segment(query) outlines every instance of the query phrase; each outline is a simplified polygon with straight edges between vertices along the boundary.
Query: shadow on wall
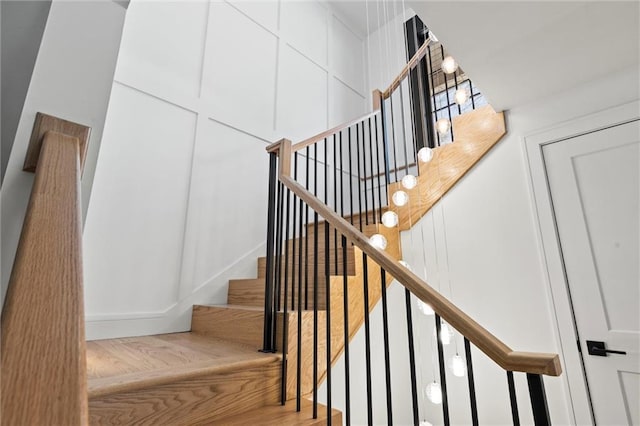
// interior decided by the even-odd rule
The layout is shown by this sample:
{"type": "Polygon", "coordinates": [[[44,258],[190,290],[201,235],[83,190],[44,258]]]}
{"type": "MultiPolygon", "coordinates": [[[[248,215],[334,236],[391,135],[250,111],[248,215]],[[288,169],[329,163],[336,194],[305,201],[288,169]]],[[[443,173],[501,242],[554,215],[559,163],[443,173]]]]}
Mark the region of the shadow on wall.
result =
{"type": "Polygon", "coordinates": [[[0,1],[1,55],[1,123],[1,180],[3,183],[5,173],[31,78],[51,4],[51,0],[41,1],[0,1]]]}

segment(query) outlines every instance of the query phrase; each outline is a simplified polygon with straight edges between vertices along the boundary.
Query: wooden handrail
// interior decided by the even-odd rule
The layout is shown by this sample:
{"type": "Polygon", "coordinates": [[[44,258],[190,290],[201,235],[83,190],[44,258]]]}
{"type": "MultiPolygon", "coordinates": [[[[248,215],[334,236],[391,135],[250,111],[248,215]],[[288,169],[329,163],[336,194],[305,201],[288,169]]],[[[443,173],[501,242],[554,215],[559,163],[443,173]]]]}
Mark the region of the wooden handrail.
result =
{"type": "MultiPolygon", "coordinates": [[[[368,256],[389,273],[399,282],[421,300],[431,306],[433,310],[496,363],[506,370],[553,376],[559,376],[562,371],[558,354],[519,352],[514,351],[422,280],[386,253],[371,246],[368,238],[309,192],[288,175],[282,174],[279,178],[282,183],[304,201],[338,231],[357,246],[368,256]]],[[[279,157],[290,158],[292,154],[291,142],[282,140],[278,150],[279,157]]]]}
{"type": "Polygon", "coordinates": [[[0,404],[3,425],[31,424],[80,425],[88,424],[88,415],[81,243],[82,245],[80,189],[81,163],[80,138],[49,131],[44,134],[34,182],[2,314],[1,335],[2,376],[0,404]]]}
{"type": "Polygon", "coordinates": [[[386,90],[382,92],[383,99],[387,99],[408,75],[410,71],[416,67],[419,62],[426,54],[428,50],[429,46],[431,40],[428,38],[402,69],[398,75],[386,90]]]}
{"type": "MultiPolygon", "coordinates": [[[[379,112],[375,110],[371,112],[342,124],[299,142],[292,146],[292,152],[298,151],[321,140],[334,134],[369,118],[373,116],[379,112]]],[[[273,144],[269,146],[273,146],[273,144]]]]}

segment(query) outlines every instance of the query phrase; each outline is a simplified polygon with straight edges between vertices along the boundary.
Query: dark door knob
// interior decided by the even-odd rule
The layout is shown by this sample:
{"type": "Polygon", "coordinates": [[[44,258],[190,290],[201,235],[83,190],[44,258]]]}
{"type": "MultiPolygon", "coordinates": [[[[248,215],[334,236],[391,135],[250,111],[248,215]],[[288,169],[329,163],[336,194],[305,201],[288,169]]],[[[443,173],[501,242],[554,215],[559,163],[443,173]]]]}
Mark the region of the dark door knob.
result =
{"type": "Polygon", "coordinates": [[[587,346],[588,354],[596,356],[607,356],[608,353],[626,355],[626,352],[622,351],[606,349],[605,342],[601,341],[593,341],[587,340],[586,342],[587,346]]]}

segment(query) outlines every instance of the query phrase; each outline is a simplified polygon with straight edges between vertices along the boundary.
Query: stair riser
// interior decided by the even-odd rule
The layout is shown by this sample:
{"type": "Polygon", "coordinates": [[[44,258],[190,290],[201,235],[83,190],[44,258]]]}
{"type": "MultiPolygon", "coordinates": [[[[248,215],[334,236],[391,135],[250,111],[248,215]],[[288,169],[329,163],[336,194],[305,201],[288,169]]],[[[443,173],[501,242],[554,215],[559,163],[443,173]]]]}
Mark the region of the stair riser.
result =
{"type": "MultiPolygon", "coordinates": [[[[227,300],[227,304],[234,305],[260,307],[264,308],[264,298],[265,286],[264,279],[255,279],[253,280],[231,280],[229,284],[227,300]]],[[[306,309],[312,309],[314,300],[314,286],[312,281],[308,281],[306,290],[303,282],[303,293],[302,304],[306,305],[306,309]]],[[[318,309],[324,309],[326,296],[324,289],[326,284],[325,281],[318,281],[318,309]]],[[[298,288],[296,280],[294,293],[294,307],[298,307],[298,288]]],[[[292,293],[292,288],[290,284],[288,291],[287,300],[289,303],[289,308],[291,308],[290,302],[292,293]]],[[[281,289],[281,297],[280,302],[284,304],[284,286],[281,289]]]]}
{"type": "MultiPolygon", "coordinates": [[[[290,275],[295,261],[296,277],[299,273],[298,269],[300,264],[307,265],[302,273],[306,272],[309,277],[313,277],[314,260],[314,256],[308,256],[306,259],[303,254],[303,262],[300,262],[297,253],[295,257],[289,257],[287,264],[282,257],[282,274],[284,274],[285,267],[288,263],[288,272],[290,275]]],[[[331,275],[341,275],[344,273],[343,264],[343,256],[342,251],[340,248],[337,253],[332,250],[329,253],[329,267],[331,275]],[[337,255],[337,263],[336,260],[336,253],[337,255]]],[[[347,256],[346,271],[347,275],[355,275],[354,259],[352,249],[348,249],[347,256]]],[[[258,258],[257,275],[260,279],[266,277],[266,257],[258,258]]],[[[323,275],[325,271],[326,259],[323,251],[318,256],[318,274],[323,275]]]]}
{"type": "MultiPolygon", "coordinates": [[[[259,294],[258,292],[253,293],[241,292],[234,292],[229,294],[228,299],[229,303],[235,305],[265,308],[264,307],[264,289],[263,292],[259,294]]],[[[304,296],[301,302],[303,310],[312,310],[314,307],[314,299],[311,290],[306,301],[304,296]]],[[[324,293],[319,291],[318,294],[318,309],[322,310],[325,309],[326,303],[325,299],[326,297],[324,293]]],[[[292,308],[290,296],[286,299],[289,301],[287,309],[292,310],[297,309],[298,303],[298,299],[297,295],[294,299],[294,303],[292,308]]],[[[282,298],[281,300],[281,309],[284,308],[282,298]]]]}
{"type": "Polygon", "coordinates": [[[263,336],[264,314],[263,310],[247,310],[219,307],[196,306],[193,307],[191,331],[195,333],[245,344],[257,349],[262,347],[263,341],[263,336]]]}

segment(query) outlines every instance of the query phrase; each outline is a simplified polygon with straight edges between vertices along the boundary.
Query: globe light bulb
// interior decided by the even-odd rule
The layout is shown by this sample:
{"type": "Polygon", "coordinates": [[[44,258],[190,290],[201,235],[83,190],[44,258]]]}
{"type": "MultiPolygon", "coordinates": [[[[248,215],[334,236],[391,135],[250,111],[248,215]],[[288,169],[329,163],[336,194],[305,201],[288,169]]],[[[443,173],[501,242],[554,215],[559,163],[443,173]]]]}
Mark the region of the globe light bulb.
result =
{"type": "Polygon", "coordinates": [[[446,345],[450,344],[453,337],[453,330],[445,323],[441,323],[441,328],[440,337],[443,344],[446,345]]]}
{"type": "Polygon", "coordinates": [[[449,360],[449,367],[455,377],[464,377],[466,373],[466,367],[465,360],[459,355],[457,354],[449,360]]]}
{"type": "Polygon", "coordinates": [[[424,316],[434,315],[435,312],[433,310],[431,306],[421,300],[418,300],[418,308],[422,314],[426,315],[424,316]]]}
{"type": "Polygon", "coordinates": [[[445,74],[451,74],[455,72],[458,68],[458,64],[452,56],[448,56],[443,59],[441,66],[442,69],[445,74]]]}
{"type": "Polygon", "coordinates": [[[433,382],[426,386],[425,391],[427,397],[432,403],[437,404],[442,404],[442,391],[439,383],[433,382]]]}
{"type": "Polygon", "coordinates": [[[382,216],[381,220],[384,226],[388,228],[392,228],[398,225],[399,221],[398,216],[395,212],[391,211],[386,211],[382,216]]]}
{"type": "Polygon", "coordinates": [[[450,131],[451,125],[450,121],[446,118],[441,118],[436,121],[436,128],[438,132],[442,135],[444,135],[450,131]]]}
{"type": "MultiPolygon", "coordinates": [[[[448,345],[451,343],[454,333],[452,329],[446,323],[442,322],[441,324],[440,331],[440,339],[443,345],[448,345]]],[[[438,335],[437,334],[437,330],[435,328],[434,330],[434,336],[438,335]]]]}
{"type": "Polygon", "coordinates": [[[396,191],[392,196],[392,199],[393,203],[397,206],[403,206],[408,203],[409,198],[408,194],[402,190],[398,190],[400,191],[396,191]]]}
{"type": "Polygon", "coordinates": [[[370,237],[369,242],[372,246],[376,248],[381,250],[385,250],[387,246],[387,241],[385,237],[383,235],[379,234],[375,234],[370,237]]]}
{"type": "Polygon", "coordinates": [[[414,175],[410,174],[408,174],[402,178],[402,186],[406,189],[413,189],[417,184],[417,179],[414,175]]]}
{"type": "Polygon", "coordinates": [[[399,260],[398,262],[404,267],[409,270],[411,271],[411,268],[409,264],[403,260],[399,260]]]}
{"type": "Polygon", "coordinates": [[[455,101],[458,105],[462,105],[467,102],[469,98],[469,94],[466,88],[461,88],[457,90],[456,89],[454,96],[455,101]]]}
{"type": "Polygon", "coordinates": [[[431,148],[427,147],[422,147],[418,152],[418,157],[420,161],[425,163],[430,162],[433,157],[433,152],[431,148]]]}

